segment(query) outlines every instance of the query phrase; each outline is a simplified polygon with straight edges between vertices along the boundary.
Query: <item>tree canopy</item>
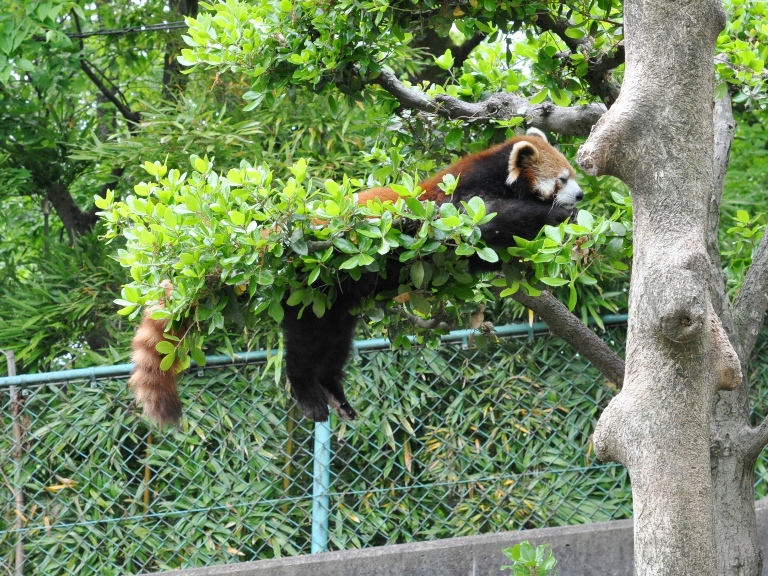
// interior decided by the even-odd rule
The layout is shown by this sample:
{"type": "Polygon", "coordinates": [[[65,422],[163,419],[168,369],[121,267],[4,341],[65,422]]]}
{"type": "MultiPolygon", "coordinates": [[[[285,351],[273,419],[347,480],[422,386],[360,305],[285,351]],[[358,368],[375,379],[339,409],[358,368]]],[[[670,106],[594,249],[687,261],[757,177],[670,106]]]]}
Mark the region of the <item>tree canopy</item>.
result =
{"type": "MultiPolygon", "coordinates": [[[[300,188],[314,200],[307,213],[335,197],[345,216],[330,220],[328,231],[302,241],[339,239],[321,267],[303,262],[293,282],[294,298],[318,308],[330,295],[317,287],[328,284],[339,266],[358,271],[380,256],[374,241],[353,249],[343,242],[360,222],[370,226],[361,209],[343,201],[345,194],[380,183],[401,185],[410,193],[416,182],[457,157],[507,138],[516,126],[533,125],[558,136],[560,146],[570,157],[597,117],[616,100],[623,73],[622,4],[610,1],[563,3],[529,2],[335,2],[230,2],[210,5],[178,1],[144,3],[120,9],[72,2],[7,3],[0,14],[6,31],[0,51],[3,206],[3,317],[0,341],[29,343],[18,356],[31,369],[121,357],[126,329],[109,311],[115,298],[138,305],[158,295],[158,278],[175,274],[173,267],[158,267],[118,297],[120,277],[110,255],[119,246],[99,244],[95,198],[126,200],[138,193],[171,189],[170,175],[217,179],[217,185],[242,191],[218,206],[225,237],[266,221],[252,219],[253,206],[242,209],[243,193],[254,188],[226,180],[233,170],[269,172],[279,195],[306,162],[300,188]],[[83,290],[96,268],[99,287],[83,290]],[[298,286],[320,272],[309,290],[298,286]]],[[[491,318],[502,311],[488,296],[513,292],[521,281],[528,296],[547,286],[584,319],[623,307],[631,234],[631,204],[627,192],[614,181],[579,175],[588,197],[580,220],[516,248],[514,258],[528,261],[502,279],[487,279],[469,293],[467,278],[457,303],[485,301],[491,318]]],[[[730,86],[744,114],[761,123],[763,50],[760,3],[732,3],[729,27],[719,38],[721,89],[730,86]]],[[[410,265],[413,298],[397,304],[411,321],[468,309],[431,291],[444,282],[441,256],[428,255],[437,248],[432,225],[424,225],[410,265]]],[[[194,273],[210,282],[179,301],[178,311],[194,303],[220,327],[228,307],[209,280],[217,265],[209,260],[208,270],[197,260],[194,273]]],[[[760,238],[759,211],[733,209],[729,226],[740,240],[734,248],[733,287],[750,255],[742,248],[760,238]]],[[[268,285],[269,273],[246,264],[247,241],[219,280],[226,285],[247,286],[251,296],[268,285]]],[[[305,250],[294,227],[282,226],[268,242],[270,250],[285,244],[290,249],[272,263],[279,271],[296,246],[305,250]]],[[[406,201],[391,216],[452,222],[465,216],[409,207],[406,201]]],[[[175,246],[161,231],[149,232],[157,237],[137,250],[146,263],[153,242],[161,238],[168,257],[195,253],[175,246]]],[[[466,241],[456,258],[484,248],[466,221],[466,241]]],[[[282,289],[279,282],[262,295],[270,298],[282,289]]],[[[149,204],[165,205],[153,192],[149,204]]],[[[328,218],[328,211],[306,218],[328,218]]]]}

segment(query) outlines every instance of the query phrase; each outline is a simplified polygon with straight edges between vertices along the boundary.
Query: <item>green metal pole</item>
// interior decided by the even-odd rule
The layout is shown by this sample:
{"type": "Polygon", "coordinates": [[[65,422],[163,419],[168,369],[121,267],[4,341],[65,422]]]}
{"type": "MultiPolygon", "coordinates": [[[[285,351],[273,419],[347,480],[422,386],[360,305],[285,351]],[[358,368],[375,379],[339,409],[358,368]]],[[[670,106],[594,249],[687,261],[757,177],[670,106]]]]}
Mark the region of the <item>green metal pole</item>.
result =
{"type": "Polygon", "coordinates": [[[314,435],[313,491],[312,521],[311,532],[311,554],[327,551],[329,538],[330,499],[329,495],[330,484],[331,442],[332,432],[331,434],[330,418],[327,422],[315,422],[314,435]]]}
{"type": "MultiPolygon", "coordinates": [[[[24,522],[24,494],[22,490],[21,474],[23,453],[23,444],[21,418],[21,388],[11,385],[9,389],[10,400],[9,405],[11,415],[14,441],[12,451],[15,463],[14,483],[13,487],[17,515],[15,527],[18,532],[15,559],[15,576],[24,576],[24,566],[25,562],[23,530],[24,522]]],[[[10,378],[16,376],[15,352],[11,351],[0,351],[6,355],[8,374],[10,378]]]]}

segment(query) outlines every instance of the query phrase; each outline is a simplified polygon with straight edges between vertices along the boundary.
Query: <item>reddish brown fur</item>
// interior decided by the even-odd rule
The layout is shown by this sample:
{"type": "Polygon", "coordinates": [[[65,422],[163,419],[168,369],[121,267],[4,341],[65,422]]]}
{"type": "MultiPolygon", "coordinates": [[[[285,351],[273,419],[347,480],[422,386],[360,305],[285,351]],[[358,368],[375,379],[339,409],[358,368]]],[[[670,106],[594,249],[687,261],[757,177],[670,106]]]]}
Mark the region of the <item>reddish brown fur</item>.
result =
{"type": "MultiPolygon", "coordinates": [[[[132,342],[132,360],[135,364],[128,385],[135,394],[137,401],[142,405],[145,416],[161,425],[177,423],[181,415],[181,401],[177,390],[176,377],[179,365],[177,360],[167,372],[160,369],[162,355],[155,349],[158,343],[165,340],[165,330],[168,320],[155,320],[150,317],[154,310],[164,307],[164,303],[159,303],[146,310],[132,342]]],[[[170,293],[170,284],[166,288],[166,293],[170,293]]]]}
{"type": "MultiPolygon", "coordinates": [[[[529,162],[523,162],[519,176],[529,182],[534,183],[543,175],[550,177],[562,170],[568,170],[570,177],[574,176],[573,168],[563,155],[544,139],[534,135],[521,135],[488,149],[463,157],[455,163],[419,184],[423,191],[419,198],[421,200],[432,200],[439,204],[443,203],[445,199],[445,194],[439,187],[445,175],[450,174],[460,179],[461,173],[481,161],[496,154],[500,149],[511,148],[510,144],[524,141],[533,145],[538,152],[538,158],[529,162]]],[[[375,199],[395,201],[401,196],[389,188],[383,187],[379,187],[360,192],[357,198],[358,203],[363,204],[375,199]]]]}

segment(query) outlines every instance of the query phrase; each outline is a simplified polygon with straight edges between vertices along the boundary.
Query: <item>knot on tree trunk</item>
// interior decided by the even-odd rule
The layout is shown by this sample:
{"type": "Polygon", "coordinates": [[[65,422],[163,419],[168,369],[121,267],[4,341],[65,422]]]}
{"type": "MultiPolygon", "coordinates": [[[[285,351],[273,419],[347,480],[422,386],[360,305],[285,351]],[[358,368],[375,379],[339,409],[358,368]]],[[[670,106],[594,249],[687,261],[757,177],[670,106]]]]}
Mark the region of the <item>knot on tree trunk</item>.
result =
{"type": "Polygon", "coordinates": [[[677,343],[683,343],[692,341],[701,333],[701,329],[704,323],[705,317],[702,310],[698,310],[694,313],[687,307],[680,309],[676,309],[662,316],[660,320],[662,333],[671,340],[677,343]]]}
{"type": "Polygon", "coordinates": [[[708,256],[703,242],[696,236],[686,236],[670,246],[650,250],[647,257],[653,263],[649,269],[644,282],[645,286],[654,295],[652,299],[662,335],[669,340],[676,343],[688,343],[699,340],[703,335],[703,329],[707,322],[709,297],[707,291],[710,270],[708,256]]]}
{"type": "Polygon", "coordinates": [[[739,358],[728,337],[719,318],[710,303],[708,308],[709,316],[709,343],[711,350],[709,356],[714,364],[712,368],[717,381],[716,390],[733,390],[738,387],[742,380],[741,364],[739,358]]]}

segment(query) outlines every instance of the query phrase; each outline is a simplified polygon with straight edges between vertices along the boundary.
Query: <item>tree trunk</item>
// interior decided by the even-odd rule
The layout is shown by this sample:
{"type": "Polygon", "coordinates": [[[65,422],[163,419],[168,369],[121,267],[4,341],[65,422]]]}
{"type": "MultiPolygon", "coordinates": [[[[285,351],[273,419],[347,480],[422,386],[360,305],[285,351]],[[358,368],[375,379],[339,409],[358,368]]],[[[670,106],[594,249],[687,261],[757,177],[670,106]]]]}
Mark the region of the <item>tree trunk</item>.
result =
{"type": "Polygon", "coordinates": [[[594,435],[596,454],[603,459],[618,460],[627,467],[632,481],[635,523],[635,563],[637,575],[663,574],[707,576],[716,575],[712,480],[709,448],[710,418],[716,390],[736,387],[742,377],[738,360],[713,309],[709,292],[710,265],[707,250],[708,209],[713,189],[713,158],[714,44],[726,20],[721,4],[715,0],[628,0],[625,4],[626,74],[620,97],[601,120],[580,152],[580,162],[590,173],[616,175],[631,187],[634,206],[634,259],[631,283],[624,387],[603,413],[594,435]]]}
{"type": "MultiPolygon", "coordinates": [[[[754,470],[756,459],[764,444],[755,436],[750,424],[747,370],[754,342],[749,332],[758,332],[764,316],[764,309],[749,303],[750,315],[754,315],[755,327],[741,326],[746,338],[739,338],[726,290],[726,280],[722,267],[718,241],[719,220],[723,187],[735,125],[729,95],[715,102],[714,123],[715,141],[713,198],[709,205],[708,248],[711,268],[710,289],[714,309],[720,318],[731,343],[740,358],[743,377],[741,386],[733,391],[722,391],[717,394],[711,425],[711,438],[710,445],[717,568],[717,574],[724,576],[762,576],[762,555],[757,539],[754,499],[754,470]]],[[[748,293],[761,266],[760,258],[756,258],[754,267],[750,272],[744,296],[748,293]]]]}

